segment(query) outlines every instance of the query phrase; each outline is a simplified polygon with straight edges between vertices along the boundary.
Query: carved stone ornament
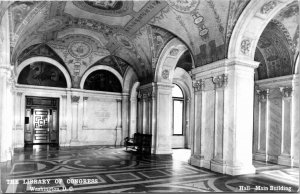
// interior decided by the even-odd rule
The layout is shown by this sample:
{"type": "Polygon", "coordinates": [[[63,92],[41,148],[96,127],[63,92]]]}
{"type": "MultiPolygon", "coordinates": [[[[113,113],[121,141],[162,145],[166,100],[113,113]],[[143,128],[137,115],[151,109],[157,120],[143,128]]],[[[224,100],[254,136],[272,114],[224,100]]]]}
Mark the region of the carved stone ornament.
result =
{"type": "Polygon", "coordinates": [[[170,52],[169,54],[172,56],[176,56],[179,52],[179,49],[175,48],[173,48],[170,52]]]}
{"type": "Polygon", "coordinates": [[[259,95],[259,100],[266,100],[268,98],[269,94],[269,89],[262,90],[258,89],[257,91],[258,97],[259,95]]]}
{"type": "Polygon", "coordinates": [[[72,103],[79,103],[80,96],[72,96],[71,99],[72,103]]]}
{"type": "Polygon", "coordinates": [[[292,97],[293,89],[292,87],[280,87],[280,90],[283,98],[287,98],[292,97]]]}
{"type": "Polygon", "coordinates": [[[168,79],[169,77],[169,70],[166,69],[162,71],[162,78],[164,79],[168,79]]]}
{"type": "Polygon", "coordinates": [[[261,7],[261,10],[260,10],[262,14],[267,14],[276,7],[277,3],[276,1],[270,1],[266,3],[261,7]]]}
{"type": "Polygon", "coordinates": [[[219,88],[226,87],[228,82],[228,76],[224,74],[217,76],[213,78],[213,83],[215,84],[215,88],[219,88]]]}
{"type": "Polygon", "coordinates": [[[193,85],[193,86],[195,90],[196,91],[203,91],[205,86],[205,84],[204,80],[200,79],[201,80],[196,80],[193,85]]]}
{"type": "Polygon", "coordinates": [[[248,55],[250,51],[251,44],[251,40],[248,39],[244,39],[241,43],[241,48],[240,49],[243,54],[248,55]]]}

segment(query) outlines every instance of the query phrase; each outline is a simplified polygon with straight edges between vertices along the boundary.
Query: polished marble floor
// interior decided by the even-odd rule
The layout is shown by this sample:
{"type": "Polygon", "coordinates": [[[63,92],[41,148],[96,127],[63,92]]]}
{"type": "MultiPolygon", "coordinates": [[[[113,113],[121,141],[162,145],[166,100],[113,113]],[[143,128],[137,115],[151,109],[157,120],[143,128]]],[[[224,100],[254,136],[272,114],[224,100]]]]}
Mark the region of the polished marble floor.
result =
{"type": "Polygon", "coordinates": [[[191,166],[186,163],[190,154],[190,150],[180,149],[174,149],[172,155],[141,155],[121,147],[120,148],[105,146],[63,147],[58,148],[42,145],[36,145],[15,151],[12,162],[1,163],[1,189],[3,193],[9,193],[26,192],[30,193],[37,192],[79,192],[83,193],[87,192],[104,193],[136,192],[139,193],[158,192],[162,193],[171,192],[242,192],[297,192],[299,184],[299,168],[291,168],[284,166],[255,161],[254,164],[257,169],[257,174],[237,176],[231,176],[220,174],[204,169],[191,166]]]}

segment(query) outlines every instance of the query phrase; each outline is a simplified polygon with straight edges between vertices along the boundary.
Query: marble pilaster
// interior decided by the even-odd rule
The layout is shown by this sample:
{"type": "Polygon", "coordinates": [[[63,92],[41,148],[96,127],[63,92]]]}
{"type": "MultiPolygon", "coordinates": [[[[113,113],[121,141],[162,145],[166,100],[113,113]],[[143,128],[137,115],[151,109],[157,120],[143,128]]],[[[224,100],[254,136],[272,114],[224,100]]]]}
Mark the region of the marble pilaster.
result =
{"type": "Polygon", "coordinates": [[[281,87],[280,90],[282,94],[282,120],[283,122],[281,134],[282,137],[281,142],[281,153],[279,157],[278,158],[278,162],[279,164],[291,166],[292,164],[292,130],[291,126],[292,112],[292,98],[293,88],[291,87],[281,87]]]}
{"type": "Polygon", "coordinates": [[[213,82],[215,86],[215,123],[214,128],[214,151],[213,158],[211,161],[211,168],[216,169],[217,169],[218,172],[225,173],[225,167],[223,157],[223,151],[224,143],[223,145],[224,115],[224,90],[227,84],[227,75],[223,74],[213,78],[213,82]]]}
{"type": "Polygon", "coordinates": [[[266,161],[268,160],[268,156],[267,152],[268,148],[268,131],[269,125],[268,127],[269,111],[269,104],[268,100],[269,94],[269,89],[266,89],[262,90],[257,90],[257,92],[259,100],[259,116],[258,135],[258,144],[257,151],[254,156],[255,159],[257,160],[266,161]]]}
{"type": "Polygon", "coordinates": [[[203,148],[203,144],[204,136],[203,131],[204,133],[203,126],[204,119],[203,108],[203,103],[205,96],[204,97],[205,93],[204,90],[205,84],[203,80],[199,79],[200,80],[195,80],[193,84],[194,92],[194,128],[193,132],[192,149],[191,157],[189,161],[190,164],[193,165],[203,167],[203,162],[204,158],[202,150],[203,148]]]}
{"type": "Polygon", "coordinates": [[[71,95],[72,109],[72,123],[71,140],[71,145],[77,145],[79,141],[78,138],[78,125],[79,106],[80,96],[71,95]]]}

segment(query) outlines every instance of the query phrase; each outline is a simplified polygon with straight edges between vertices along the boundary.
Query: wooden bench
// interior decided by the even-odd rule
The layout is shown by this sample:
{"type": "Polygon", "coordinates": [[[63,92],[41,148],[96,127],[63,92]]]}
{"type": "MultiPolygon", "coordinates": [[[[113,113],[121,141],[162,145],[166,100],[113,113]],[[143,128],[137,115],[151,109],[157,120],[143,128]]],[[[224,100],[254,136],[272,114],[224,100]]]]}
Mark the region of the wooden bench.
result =
{"type": "Polygon", "coordinates": [[[151,153],[152,135],[151,134],[147,134],[135,133],[134,134],[133,138],[127,137],[124,140],[124,146],[126,147],[126,151],[129,148],[135,149],[137,152],[142,153],[148,153],[152,154],[151,153]]]}

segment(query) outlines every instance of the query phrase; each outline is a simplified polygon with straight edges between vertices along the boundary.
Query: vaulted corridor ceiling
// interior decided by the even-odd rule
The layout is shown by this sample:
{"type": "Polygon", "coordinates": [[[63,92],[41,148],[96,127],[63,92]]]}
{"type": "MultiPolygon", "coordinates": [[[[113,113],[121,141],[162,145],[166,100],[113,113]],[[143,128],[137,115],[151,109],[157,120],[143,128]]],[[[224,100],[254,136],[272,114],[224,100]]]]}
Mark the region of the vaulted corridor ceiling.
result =
{"type": "MultiPolygon", "coordinates": [[[[241,14],[250,0],[224,0],[220,1],[206,0],[200,1],[196,0],[182,1],[175,1],[169,0],[167,1],[35,1],[1,2],[0,16],[8,6],[10,11],[11,51],[12,55],[11,60],[12,64],[20,64],[23,60],[32,56],[54,56],[59,61],[63,61],[72,76],[82,76],[87,69],[102,58],[110,55],[118,58],[133,67],[141,82],[152,82],[158,58],[160,53],[169,40],[176,36],[186,44],[189,49],[194,61],[193,67],[189,61],[188,69],[205,65],[218,60],[226,58],[229,41],[235,25],[241,14]]],[[[274,18],[263,33],[258,45],[256,59],[263,63],[260,68],[260,78],[274,77],[272,70],[281,75],[291,73],[298,53],[299,35],[299,25],[297,21],[299,14],[299,4],[295,1],[274,18]],[[282,61],[289,63],[287,68],[280,68],[282,61]],[[278,59],[280,65],[273,63],[275,54],[278,59]],[[278,55],[276,53],[286,49],[290,50],[278,55]],[[263,47],[270,42],[270,48],[263,47]]]]}

